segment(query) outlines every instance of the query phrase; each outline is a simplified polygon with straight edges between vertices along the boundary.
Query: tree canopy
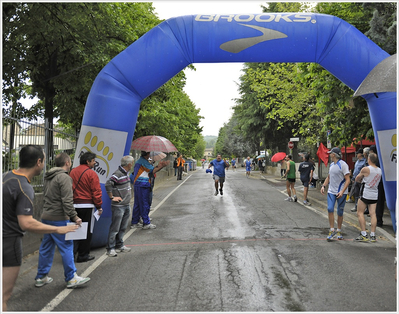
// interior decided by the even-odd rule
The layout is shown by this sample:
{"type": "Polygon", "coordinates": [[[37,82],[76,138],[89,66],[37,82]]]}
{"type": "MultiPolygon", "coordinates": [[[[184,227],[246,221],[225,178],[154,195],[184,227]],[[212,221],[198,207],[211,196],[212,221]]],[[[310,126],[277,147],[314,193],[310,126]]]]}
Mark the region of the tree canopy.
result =
{"type": "MultiPolygon", "coordinates": [[[[77,132],[80,128],[87,97],[96,76],[109,61],[143,35],[161,22],[154,13],[154,9],[151,2],[95,3],[60,3],[43,2],[39,3],[2,3],[3,7],[3,117],[27,118],[31,119],[42,118],[48,120],[51,129],[54,117],[66,126],[72,126],[77,132]],[[40,100],[29,109],[22,107],[21,98],[32,98],[36,97],[40,100]]],[[[183,91],[186,79],[183,71],[166,83],[142,103],[135,134],[135,138],[142,135],[155,134],[164,136],[171,140],[179,150],[186,154],[192,153],[201,133],[199,111],[183,91]]]]}
{"type": "MultiPolygon", "coordinates": [[[[240,98],[236,99],[236,104],[232,118],[223,128],[219,135],[218,150],[233,156],[235,152],[228,139],[238,136],[251,147],[253,155],[256,151],[268,149],[275,151],[286,151],[286,144],[290,137],[300,137],[302,144],[309,148],[315,147],[317,142],[326,142],[327,131],[331,131],[330,139],[334,146],[350,145],[354,138],[366,138],[373,139],[374,135],[371,125],[367,104],[363,98],[359,97],[352,101],[353,91],[318,64],[310,63],[245,63],[244,73],[240,78],[240,98]]],[[[337,16],[353,25],[390,54],[396,53],[396,3],[318,3],[312,7],[307,3],[272,2],[263,6],[264,12],[306,12],[310,11],[337,16]]]]}

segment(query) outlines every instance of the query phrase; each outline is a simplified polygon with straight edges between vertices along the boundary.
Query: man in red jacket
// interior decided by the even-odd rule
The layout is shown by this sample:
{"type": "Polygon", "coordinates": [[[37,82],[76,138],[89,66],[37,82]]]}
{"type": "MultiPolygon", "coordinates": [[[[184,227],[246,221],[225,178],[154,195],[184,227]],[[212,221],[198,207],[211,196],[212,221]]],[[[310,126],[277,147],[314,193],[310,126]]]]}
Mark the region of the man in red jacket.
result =
{"type": "Polygon", "coordinates": [[[102,215],[102,193],[98,175],[92,169],[94,168],[96,155],[90,152],[85,152],[80,158],[80,165],[72,170],[70,174],[73,181],[73,196],[74,206],[78,215],[82,220],[84,222],[88,222],[87,238],[83,240],[74,240],[74,253],[78,252],[77,262],[80,263],[89,261],[94,259],[94,256],[89,255],[92,235],[91,230],[91,223],[93,214],[96,208],[99,214],[102,215]]]}

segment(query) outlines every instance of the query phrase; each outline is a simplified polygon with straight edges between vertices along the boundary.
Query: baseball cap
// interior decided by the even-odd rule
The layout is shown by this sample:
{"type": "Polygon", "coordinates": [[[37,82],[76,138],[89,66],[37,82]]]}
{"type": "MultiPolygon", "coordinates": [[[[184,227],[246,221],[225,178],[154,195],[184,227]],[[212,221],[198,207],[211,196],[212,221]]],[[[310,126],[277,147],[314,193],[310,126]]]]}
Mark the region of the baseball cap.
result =
{"type": "Polygon", "coordinates": [[[341,155],[341,150],[337,147],[332,148],[330,151],[326,152],[329,154],[334,153],[339,155],[340,157],[341,155]]]}
{"type": "Polygon", "coordinates": [[[360,147],[356,153],[357,154],[363,154],[363,149],[361,148],[360,147]]]}

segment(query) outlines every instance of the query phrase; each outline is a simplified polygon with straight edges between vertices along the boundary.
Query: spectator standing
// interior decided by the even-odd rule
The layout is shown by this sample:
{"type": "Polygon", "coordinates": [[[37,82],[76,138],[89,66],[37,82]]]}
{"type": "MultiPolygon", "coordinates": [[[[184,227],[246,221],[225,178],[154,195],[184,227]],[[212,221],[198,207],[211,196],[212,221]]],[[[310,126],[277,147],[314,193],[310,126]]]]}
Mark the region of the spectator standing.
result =
{"type": "Polygon", "coordinates": [[[251,170],[251,164],[250,157],[248,156],[245,162],[246,170],[246,177],[249,178],[251,170]]]}
{"type": "MultiPolygon", "coordinates": [[[[380,182],[378,185],[378,198],[376,208],[377,226],[382,228],[383,224],[383,216],[385,208],[385,193],[383,184],[383,180],[380,180],[380,182]]],[[[374,152],[377,156],[378,157],[376,146],[377,145],[371,145],[370,147],[370,151],[374,152]]],[[[380,163],[377,157],[377,161],[376,166],[380,168],[380,163]]]]}
{"type": "Polygon", "coordinates": [[[177,180],[182,180],[182,174],[184,169],[184,165],[185,161],[182,155],[180,155],[177,160],[178,174],[177,180]]]}
{"type": "Polygon", "coordinates": [[[349,198],[353,196],[355,197],[355,204],[354,208],[351,209],[352,213],[357,211],[357,205],[360,194],[361,183],[356,181],[355,179],[360,172],[363,167],[365,167],[366,161],[366,160],[363,155],[363,150],[361,147],[357,152],[357,160],[355,164],[352,179],[352,187],[349,198]]]}
{"type": "Polygon", "coordinates": [[[292,155],[288,155],[285,157],[286,165],[287,163],[287,168],[286,172],[284,176],[286,176],[286,187],[288,195],[288,198],[284,199],[287,201],[294,202],[292,201],[297,202],[296,189],[295,191],[296,174],[295,163],[292,159],[292,155]],[[290,196],[292,195],[293,197],[290,196]]]}
{"type": "MultiPolygon", "coordinates": [[[[71,159],[67,153],[59,153],[55,159],[55,167],[45,173],[44,182],[44,201],[42,217],[42,222],[56,227],[65,226],[71,221],[75,222],[77,225],[81,225],[82,221],[78,216],[73,204],[72,180],[68,173],[72,164],[71,159]]],[[[65,240],[64,234],[45,234],[42,240],[39,251],[38,271],[35,280],[35,287],[41,287],[53,281],[48,275],[52,266],[56,245],[61,255],[64,268],[64,276],[67,283],[67,288],[72,288],[86,283],[91,279],[81,277],[76,274],[77,269],[75,268],[73,249],[73,240],[65,240]]]]}
{"type": "Polygon", "coordinates": [[[125,246],[123,240],[124,235],[129,223],[130,210],[131,190],[129,175],[129,171],[133,168],[134,158],[129,155],[122,157],[120,166],[118,168],[108,179],[105,184],[106,191],[111,200],[112,220],[109,230],[107,246],[107,255],[111,257],[117,256],[117,253],[124,252],[130,252],[132,249],[125,246]]]}
{"type": "Polygon", "coordinates": [[[284,178],[285,176],[287,167],[286,158],[284,158],[281,162],[281,178],[284,178]]]}
{"type": "Polygon", "coordinates": [[[2,229],[3,233],[2,246],[3,251],[2,286],[2,310],[7,312],[7,302],[10,298],[21,267],[23,253],[22,250],[22,238],[27,231],[43,234],[52,233],[63,234],[76,230],[78,225],[63,226],[59,227],[42,223],[33,218],[33,203],[35,194],[30,182],[34,177],[40,175],[44,167],[45,157],[43,150],[40,146],[28,145],[22,148],[19,153],[19,168],[8,172],[3,175],[2,213],[3,217],[3,222],[2,229]]]}
{"type": "Polygon", "coordinates": [[[378,186],[381,179],[381,169],[377,166],[378,158],[376,154],[370,153],[368,157],[368,162],[369,166],[362,168],[360,172],[356,177],[356,181],[364,183],[364,188],[362,196],[359,200],[357,214],[361,230],[361,234],[354,241],[367,242],[369,241],[374,242],[377,240],[375,234],[377,222],[376,212],[376,208],[378,197],[378,186]],[[366,228],[366,224],[364,216],[364,212],[366,208],[367,204],[370,213],[371,221],[371,227],[370,238],[368,238],[366,228]]]}
{"type": "Polygon", "coordinates": [[[222,158],[221,154],[217,154],[217,158],[210,162],[208,169],[212,166],[214,167],[213,176],[215,187],[215,194],[213,195],[217,196],[218,195],[218,191],[220,191],[220,194],[223,195],[223,187],[225,180],[225,171],[226,167],[228,169],[230,165],[229,164],[226,160],[222,160],[222,158]],[[220,190],[219,187],[219,183],[220,185],[220,190]]]}
{"type": "Polygon", "coordinates": [[[330,230],[326,241],[331,241],[336,235],[338,240],[343,240],[341,228],[342,228],[343,216],[344,208],[346,201],[347,189],[350,182],[350,172],[347,163],[341,159],[341,150],[337,147],[335,147],[328,152],[331,158],[331,162],[328,175],[321,188],[321,192],[324,196],[325,188],[329,183],[327,198],[328,215],[330,230]],[[337,203],[337,230],[334,229],[334,211],[335,203],[337,203]]]}
{"type": "Polygon", "coordinates": [[[307,198],[309,186],[311,183],[313,178],[313,174],[314,168],[313,163],[309,160],[310,158],[309,154],[304,155],[304,161],[300,164],[298,170],[300,173],[300,180],[301,180],[304,187],[303,197],[303,201],[304,205],[311,205],[307,198]]]}
{"type": "Polygon", "coordinates": [[[130,176],[130,181],[134,187],[134,201],[133,212],[132,216],[131,227],[134,228],[140,227],[139,222],[140,216],[143,221],[142,229],[146,230],[149,229],[155,229],[157,225],[151,224],[149,216],[150,206],[151,180],[151,175],[150,173],[154,174],[158,171],[169,164],[169,161],[161,161],[155,168],[148,160],[150,157],[150,152],[141,151],[141,156],[135,164],[134,168],[134,172],[130,176]]]}
{"type": "Polygon", "coordinates": [[[177,159],[179,158],[175,158],[173,164],[174,172],[174,176],[178,175],[177,174],[178,167],[177,166],[177,162],[178,164],[177,159]]]}
{"type": "Polygon", "coordinates": [[[70,175],[73,181],[73,192],[74,206],[78,215],[83,221],[88,223],[87,238],[80,240],[74,240],[74,252],[78,254],[77,259],[78,263],[90,261],[94,259],[94,256],[90,255],[90,250],[92,235],[92,219],[95,209],[97,209],[100,216],[102,213],[102,193],[98,175],[93,169],[96,163],[96,155],[91,152],[85,152],[80,158],[80,165],[77,167],[71,170],[70,175]]]}

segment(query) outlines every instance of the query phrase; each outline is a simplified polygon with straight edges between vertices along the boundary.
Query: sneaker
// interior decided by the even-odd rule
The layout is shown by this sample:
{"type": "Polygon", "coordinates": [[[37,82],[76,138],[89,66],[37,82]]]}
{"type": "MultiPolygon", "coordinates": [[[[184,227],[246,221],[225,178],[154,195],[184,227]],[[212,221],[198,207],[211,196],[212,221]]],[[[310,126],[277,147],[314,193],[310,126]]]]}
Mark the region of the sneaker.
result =
{"type": "Polygon", "coordinates": [[[218,190],[216,190],[214,194],[216,197],[218,194],[218,190]]]}
{"type": "Polygon", "coordinates": [[[356,238],[355,237],[355,241],[362,242],[369,242],[369,238],[366,236],[368,235],[364,236],[361,234],[356,238]]]}
{"type": "Polygon", "coordinates": [[[155,229],[156,227],[156,225],[150,223],[150,224],[145,225],[141,228],[144,230],[151,229],[155,229]]]}
{"type": "Polygon", "coordinates": [[[133,224],[131,225],[131,229],[140,228],[144,227],[143,226],[143,224],[139,223],[135,223],[137,224],[133,224]]]}
{"type": "Polygon", "coordinates": [[[117,255],[116,251],[114,250],[116,249],[111,249],[111,250],[107,252],[107,255],[111,257],[116,257],[117,255]]]}
{"type": "Polygon", "coordinates": [[[44,286],[44,285],[52,282],[53,280],[53,278],[47,276],[47,275],[42,278],[37,278],[35,284],[36,287],[40,287],[44,286]]]}
{"type": "Polygon", "coordinates": [[[67,282],[67,288],[74,288],[80,285],[87,283],[90,279],[89,277],[85,278],[79,276],[75,273],[73,278],[71,280],[67,282]]]}
{"type": "Polygon", "coordinates": [[[375,236],[370,236],[370,242],[376,242],[376,236],[374,235],[375,236]]]}
{"type": "Polygon", "coordinates": [[[224,190],[220,189],[220,195],[223,195],[223,191],[224,190]]]}
{"type": "Polygon", "coordinates": [[[116,252],[121,253],[126,252],[130,252],[131,250],[131,248],[127,247],[125,245],[120,248],[116,248],[116,252]]]}
{"type": "Polygon", "coordinates": [[[336,231],[334,231],[330,230],[327,238],[327,242],[328,241],[334,240],[333,239],[336,234],[336,231]]]}
{"type": "Polygon", "coordinates": [[[340,231],[337,231],[336,234],[337,240],[343,240],[343,237],[340,231]]]}
{"type": "Polygon", "coordinates": [[[293,202],[293,199],[290,197],[289,197],[284,200],[286,201],[293,202]]]}
{"type": "Polygon", "coordinates": [[[304,203],[302,204],[309,206],[312,204],[308,201],[306,200],[302,202],[304,203]]]}
{"type": "Polygon", "coordinates": [[[357,212],[357,208],[355,207],[351,209],[351,212],[357,212]]]}
{"type": "Polygon", "coordinates": [[[294,202],[297,202],[297,197],[298,196],[294,195],[294,202]]]}

